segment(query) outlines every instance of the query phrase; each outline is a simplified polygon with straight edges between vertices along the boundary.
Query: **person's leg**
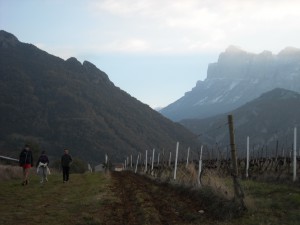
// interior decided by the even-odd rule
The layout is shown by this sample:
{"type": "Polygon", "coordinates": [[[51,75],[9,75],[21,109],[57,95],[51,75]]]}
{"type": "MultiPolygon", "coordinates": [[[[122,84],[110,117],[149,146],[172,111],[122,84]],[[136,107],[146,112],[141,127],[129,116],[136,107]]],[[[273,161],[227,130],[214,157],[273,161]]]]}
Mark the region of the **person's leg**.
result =
{"type": "Polygon", "coordinates": [[[63,180],[65,183],[66,177],[66,171],[65,167],[62,167],[63,173],[63,180]]]}
{"type": "Polygon", "coordinates": [[[24,180],[25,184],[28,184],[29,170],[31,168],[25,168],[24,171],[24,180]]]}
{"type": "Polygon", "coordinates": [[[70,180],[69,179],[69,169],[71,168],[67,167],[66,168],[66,181],[70,180]]]}
{"type": "Polygon", "coordinates": [[[47,182],[48,181],[47,176],[47,167],[44,167],[43,170],[44,180],[47,182]]]}
{"type": "Polygon", "coordinates": [[[40,167],[39,170],[40,168],[40,174],[41,178],[40,183],[43,183],[44,181],[44,167],[40,167]]]}
{"type": "Polygon", "coordinates": [[[23,178],[22,185],[25,185],[26,183],[26,174],[24,166],[22,169],[23,169],[23,178]]]}

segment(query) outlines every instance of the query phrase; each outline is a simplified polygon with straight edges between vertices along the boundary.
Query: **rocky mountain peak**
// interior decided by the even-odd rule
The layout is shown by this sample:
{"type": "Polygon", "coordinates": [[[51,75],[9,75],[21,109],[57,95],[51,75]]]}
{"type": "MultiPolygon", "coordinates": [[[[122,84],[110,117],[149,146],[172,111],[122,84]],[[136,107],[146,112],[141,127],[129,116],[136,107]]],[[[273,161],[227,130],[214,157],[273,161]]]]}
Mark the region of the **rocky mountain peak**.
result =
{"type": "Polygon", "coordinates": [[[112,83],[109,79],[108,75],[104,72],[97,68],[95,65],[88,61],[84,61],[83,64],[83,66],[87,72],[88,73],[93,76],[94,82],[98,82],[99,80],[99,79],[107,83],[112,83]]]}
{"type": "Polygon", "coordinates": [[[285,48],[277,54],[279,55],[277,56],[290,55],[300,55],[300,49],[293,47],[287,47],[285,48]]]}
{"type": "Polygon", "coordinates": [[[19,41],[14,35],[7,32],[3,30],[0,30],[0,47],[2,47],[6,48],[10,46],[16,46],[19,42],[19,41]]]}
{"type": "Polygon", "coordinates": [[[299,98],[299,96],[300,96],[298,92],[291,91],[281,88],[276,88],[268,92],[262,94],[260,97],[261,100],[265,100],[272,101],[282,99],[292,99],[299,98]]]}
{"type": "Polygon", "coordinates": [[[82,70],[82,66],[81,62],[80,62],[74,57],[70,57],[70,58],[66,60],[66,63],[69,69],[70,68],[72,70],[76,70],[80,71],[82,70]]]}
{"type": "Polygon", "coordinates": [[[240,47],[232,45],[231,45],[227,47],[225,51],[225,53],[232,54],[244,52],[246,51],[243,51],[240,47]]]}
{"type": "Polygon", "coordinates": [[[81,61],[79,61],[74,57],[71,57],[65,61],[68,62],[66,63],[81,65],[79,66],[83,65],[79,62],[81,61]]]}

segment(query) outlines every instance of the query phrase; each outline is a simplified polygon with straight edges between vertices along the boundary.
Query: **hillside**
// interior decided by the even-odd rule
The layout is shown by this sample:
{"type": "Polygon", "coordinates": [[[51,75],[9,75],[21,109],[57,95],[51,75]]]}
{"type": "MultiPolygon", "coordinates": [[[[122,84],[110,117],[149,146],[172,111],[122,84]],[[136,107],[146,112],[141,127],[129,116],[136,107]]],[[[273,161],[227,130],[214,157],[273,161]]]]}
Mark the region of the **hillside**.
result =
{"type": "MultiPolygon", "coordinates": [[[[244,153],[246,146],[246,137],[250,135],[251,144],[251,148],[262,148],[268,146],[269,148],[269,153],[274,152],[275,154],[276,148],[281,155],[284,148],[286,153],[293,148],[293,130],[295,126],[300,124],[300,93],[278,88],[263,94],[258,98],[228,113],[204,119],[197,119],[183,120],[181,123],[195,133],[200,134],[199,138],[203,142],[213,145],[217,143],[221,146],[228,146],[229,140],[227,121],[227,115],[232,114],[234,118],[234,122],[236,142],[241,152],[244,153]]],[[[298,141],[300,137],[300,135],[298,131],[298,141]]]]}
{"type": "Polygon", "coordinates": [[[275,88],[283,88],[289,90],[300,92],[300,49],[288,47],[275,55],[268,51],[265,51],[259,54],[255,54],[244,51],[231,45],[226,51],[220,54],[218,62],[209,64],[207,72],[207,78],[203,81],[198,81],[196,86],[192,90],[188,92],[181,98],[160,111],[165,116],[175,121],[179,121],[183,119],[196,118],[201,119],[231,111],[258,97],[263,93],[267,92],[275,88]]]}
{"type": "Polygon", "coordinates": [[[36,143],[46,150],[51,157],[61,156],[63,148],[69,148],[72,155],[94,163],[103,161],[105,152],[115,161],[119,160],[123,161],[126,155],[142,152],[146,149],[163,148],[171,150],[175,149],[176,141],[180,141],[182,147],[196,144],[192,134],[181,125],[172,122],[114,85],[105,73],[88,61],[81,63],[75,58],[71,58],[66,61],[39,49],[33,45],[20,42],[14,35],[0,30],[0,121],[1,125],[0,134],[0,147],[1,153],[16,157],[21,147],[28,141],[36,143]]]}

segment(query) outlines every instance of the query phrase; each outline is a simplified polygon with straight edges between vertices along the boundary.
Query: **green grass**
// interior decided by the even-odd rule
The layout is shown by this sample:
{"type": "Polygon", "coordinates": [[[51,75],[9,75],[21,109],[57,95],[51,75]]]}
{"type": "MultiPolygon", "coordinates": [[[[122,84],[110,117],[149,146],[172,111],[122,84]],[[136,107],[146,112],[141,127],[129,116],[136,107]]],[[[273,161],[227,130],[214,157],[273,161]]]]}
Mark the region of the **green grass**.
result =
{"type": "Polygon", "coordinates": [[[69,183],[63,183],[61,175],[53,175],[49,176],[49,182],[41,186],[37,176],[32,176],[29,185],[25,186],[21,186],[21,180],[14,180],[5,182],[1,182],[0,207],[1,216],[0,217],[0,224],[4,225],[13,224],[42,224],[46,225],[55,224],[100,224],[99,220],[97,215],[101,215],[101,209],[115,200],[109,189],[109,178],[103,174],[98,173],[96,174],[71,174],[69,183]]]}
{"type": "MultiPolygon", "coordinates": [[[[123,214],[120,197],[114,191],[112,179],[107,175],[100,173],[92,174],[71,174],[69,183],[63,184],[61,174],[56,174],[49,176],[49,182],[44,185],[40,185],[38,176],[31,174],[30,182],[28,186],[21,186],[21,179],[13,179],[0,182],[0,225],[6,225],[17,224],[32,225],[36,224],[51,225],[58,224],[93,225],[114,224],[119,225],[122,221],[120,217],[123,214]]],[[[238,225],[242,224],[249,225],[294,225],[300,222],[300,191],[299,187],[285,184],[275,184],[252,181],[241,181],[246,196],[245,202],[248,209],[243,216],[235,219],[227,220],[215,221],[214,224],[223,225],[238,225]]],[[[152,208],[151,202],[142,202],[147,200],[140,193],[136,193],[138,205],[132,208],[138,209],[139,205],[146,206],[137,210],[141,217],[150,223],[156,220],[152,216],[158,214],[147,209],[152,208]]],[[[194,220],[194,214],[185,214],[191,222],[194,220]]]]}
{"type": "Polygon", "coordinates": [[[237,224],[254,225],[264,224],[262,225],[273,224],[277,224],[292,225],[299,224],[300,218],[300,191],[299,187],[283,184],[275,184],[252,181],[243,181],[242,183],[246,196],[245,201],[248,208],[248,212],[241,218],[237,221],[231,221],[237,224]]]}

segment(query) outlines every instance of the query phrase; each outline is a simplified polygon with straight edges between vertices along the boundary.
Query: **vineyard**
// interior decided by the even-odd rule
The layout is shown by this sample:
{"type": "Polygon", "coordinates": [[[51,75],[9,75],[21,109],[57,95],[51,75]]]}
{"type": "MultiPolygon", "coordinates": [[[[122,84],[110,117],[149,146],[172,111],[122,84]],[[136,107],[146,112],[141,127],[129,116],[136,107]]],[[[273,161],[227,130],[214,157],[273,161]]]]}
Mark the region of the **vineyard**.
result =
{"type": "MultiPolygon", "coordinates": [[[[242,148],[237,149],[235,142],[235,136],[232,115],[228,115],[228,122],[220,127],[228,126],[230,143],[225,147],[215,146],[216,148],[205,146],[206,148],[202,145],[198,152],[193,151],[188,148],[187,151],[183,150],[179,151],[179,141],[176,145],[176,155],[172,157],[172,151],[165,155],[165,151],[160,152],[153,149],[151,153],[146,150],[144,155],[141,153],[138,154],[134,164],[133,155],[125,157],[124,169],[134,170],[135,173],[147,174],[162,180],[172,180],[193,186],[196,185],[200,186],[208,179],[204,177],[210,177],[212,173],[216,176],[223,178],[231,176],[236,179],[241,178],[246,178],[257,179],[265,181],[288,181],[299,182],[298,178],[300,170],[300,155],[297,156],[297,127],[294,128],[294,136],[292,148],[287,149],[282,149],[282,154],[279,154],[278,141],[275,150],[271,150],[265,147],[250,150],[250,138],[247,136],[246,150],[242,148]],[[183,181],[177,180],[177,173],[178,169],[181,175],[183,181]],[[245,157],[240,156],[245,155],[245,157]]],[[[106,165],[108,162],[108,156],[106,156],[106,165]]]]}

